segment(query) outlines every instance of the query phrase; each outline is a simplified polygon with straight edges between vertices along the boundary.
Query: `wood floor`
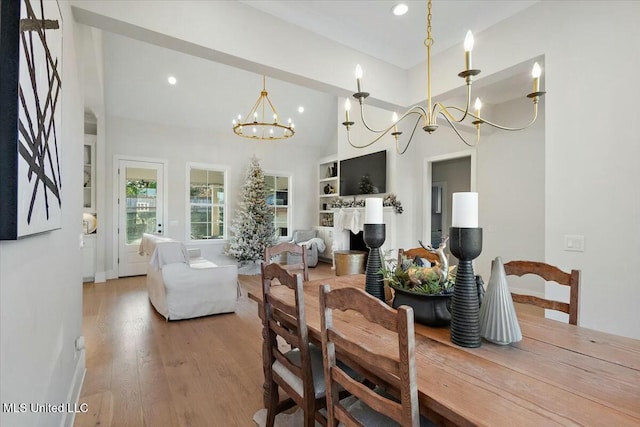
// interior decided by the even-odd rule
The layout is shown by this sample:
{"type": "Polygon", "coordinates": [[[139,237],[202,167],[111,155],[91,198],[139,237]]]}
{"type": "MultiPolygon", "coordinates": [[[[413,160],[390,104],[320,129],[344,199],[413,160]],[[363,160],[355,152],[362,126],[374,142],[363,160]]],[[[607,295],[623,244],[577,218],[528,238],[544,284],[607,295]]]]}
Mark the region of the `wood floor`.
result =
{"type": "MultiPolygon", "coordinates": [[[[83,302],[83,331],[86,343],[86,373],[80,399],[88,404],[88,413],[77,413],[74,426],[191,427],[253,427],[252,415],[262,407],[262,385],[261,324],[257,314],[257,305],[243,294],[238,301],[236,313],[217,315],[188,320],[167,322],[149,304],[145,283],[146,275],[109,281],[101,284],[84,283],[83,302]]],[[[310,279],[319,279],[335,275],[328,264],[319,263],[318,267],[310,269],[310,279]]],[[[249,281],[259,281],[259,276],[239,276],[240,285],[249,281]]]]}

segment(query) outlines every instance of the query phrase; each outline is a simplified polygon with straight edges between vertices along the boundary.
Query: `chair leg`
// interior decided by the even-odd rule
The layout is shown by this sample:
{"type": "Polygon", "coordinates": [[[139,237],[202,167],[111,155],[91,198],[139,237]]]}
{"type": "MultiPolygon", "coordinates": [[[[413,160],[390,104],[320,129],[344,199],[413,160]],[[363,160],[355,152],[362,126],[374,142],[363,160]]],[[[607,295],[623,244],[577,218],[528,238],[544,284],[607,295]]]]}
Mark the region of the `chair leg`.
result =
{"type": "Polygon", "coordinates": [[[279,398],[278,385],[272,380],[269,385],[269,403],[267,409],[267,414],[266,427],[274,427],[275,417],[277,414],[277,409],[279,398]]]}
{"type": "Polygon", "coordinates": [[[306,410],[304,414],[305,421],[304,422],[304,427],[315,427],[315,412],[312,410],[306,410]]]}

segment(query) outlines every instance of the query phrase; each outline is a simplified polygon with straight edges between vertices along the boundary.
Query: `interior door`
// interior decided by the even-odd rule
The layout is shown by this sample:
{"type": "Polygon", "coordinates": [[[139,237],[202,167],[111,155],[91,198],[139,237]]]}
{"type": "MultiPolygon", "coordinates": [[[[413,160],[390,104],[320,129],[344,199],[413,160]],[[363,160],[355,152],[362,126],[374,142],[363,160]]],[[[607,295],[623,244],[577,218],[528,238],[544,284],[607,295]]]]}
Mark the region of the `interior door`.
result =
{"type": "Polygon", "coordinates": [[[141,240],[143,233],[151,233],[163,236],[164,224],[163,218],[164,206],[163,194],[164,186],[164,165],[160,163],[128,160],[120,160],[118,172],[119,178],[119,189],[118,210],[119,214],[118,231],[119,248],[118,259],[118,272],[120,277],[146,274],[149,257],[140,255],[139,250],[141,240]]]}

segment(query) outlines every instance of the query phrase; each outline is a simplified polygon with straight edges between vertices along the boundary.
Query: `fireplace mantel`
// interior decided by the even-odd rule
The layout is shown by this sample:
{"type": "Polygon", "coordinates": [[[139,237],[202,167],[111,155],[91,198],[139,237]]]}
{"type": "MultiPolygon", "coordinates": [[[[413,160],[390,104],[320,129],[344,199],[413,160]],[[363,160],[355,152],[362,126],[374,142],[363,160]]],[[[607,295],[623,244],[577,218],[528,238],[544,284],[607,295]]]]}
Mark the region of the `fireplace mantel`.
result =
{"type": "MultiPolygon", "coordinates": [[[[332,209],[334,218],[332,250],[349,250],[350,241],[349,237],[349,233],[357,234],[358,232],[362,231],[365,220],[365,207],[346,207],[344,208],[336,208],[332,209]]],[[[396,248],[396,214],[393,207],[383,207],[383,221],[386,225],[386,237],[385,242],[380,249],[384,252],[396,248]]]]}

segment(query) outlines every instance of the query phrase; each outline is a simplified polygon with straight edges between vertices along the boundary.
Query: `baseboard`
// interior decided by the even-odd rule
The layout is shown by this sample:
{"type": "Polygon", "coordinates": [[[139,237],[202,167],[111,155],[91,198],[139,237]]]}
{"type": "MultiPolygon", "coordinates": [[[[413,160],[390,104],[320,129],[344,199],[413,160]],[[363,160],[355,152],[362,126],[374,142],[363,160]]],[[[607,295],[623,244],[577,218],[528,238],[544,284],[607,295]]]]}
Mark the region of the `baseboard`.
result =
{"type": "Polygon", "coordinates": [[[72,427],[74,424],[76,412],[74,411],[79,411],[83,408],[79,403],[79,399],[86,372],[85,361],[85,351],[83,348],[78,355],[76,366],[72,380],[70,389],[67,397],[67,401],[73,410],[65,413],[61,422],[61,427],[72,427]]]}
{"type": "Polygon", "coordinates": [[[105,272],[107,281],[108,280],[111,279],[116,279],[118,278],[118,274],[117,274],[116,270],[109,270],[105,272]]]}
{"type": "Polygon", "coordinates": [[[102,283],[106,282],[106,272],[96,272],[94,276],[94,283],[102,283]]]}

